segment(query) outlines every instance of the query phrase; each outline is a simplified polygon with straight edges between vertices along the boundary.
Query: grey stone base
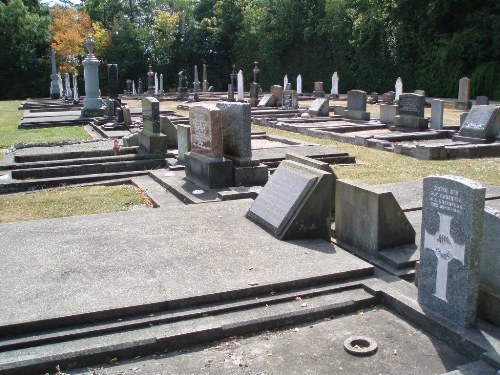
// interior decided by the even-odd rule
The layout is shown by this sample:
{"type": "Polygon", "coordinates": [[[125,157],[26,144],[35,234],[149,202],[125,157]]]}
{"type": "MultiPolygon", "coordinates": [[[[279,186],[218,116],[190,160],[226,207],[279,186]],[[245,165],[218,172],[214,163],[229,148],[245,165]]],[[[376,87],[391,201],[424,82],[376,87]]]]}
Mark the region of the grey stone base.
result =
{"type": "Polygon", "coordinates": [[[81,117],[84,118],[103,117],[105,112],[103,108],[95,109],[82,108],[81,113],[81,117]]]}
{"type": "Polygon", "coordinates": [[[233,162],[226,158],[212,158],[204,156],[194,152],[185,153],[185,162],[186,178],[195,183],[206,188],[220,188],[234,186],[233,167],[233,162]]]}
{"type": "Polygon", "coordinates": [[[325,97],[325,92],[323,91],[313,91],[313,96],[319,98],[325,97]]]}
{"type": "Polygon", "coordinates": [[[164,154],[167,152],[168,147],[167,136],[163,134],[155,134],[150,132],[146,130],[142,130],[142,131],[138,133],[138,142],[140,147],[145,149],[148,152],[158,152],[164,154]]]}
{"type": "Polygon", "coordinates": [[[344,115],[346,108],[345,106],[337,105],[333,105],[332,107],[334,115],[339,115],[344,117],[344,115]]]}
{"type": "Polygon", "coordinates": [[[344,112],[344,117],[350,119],[356,120],[360,120],[369,121],[370,119],[370,113],[365,111],[350,110],[346,109],[344,112]]]}
{"type": "Polygon", "coordinates": [[[428,130],[428,119],[411,116],[397,115],[394,118],[394,124],[398,131],[407,131],[424,130],[428,130]]]}
{"type": "Polygon", "coordinates": [[[266,184],[268,180],[268,166],[261,164],[257,166],[245,167],[234,167],[234,174],[235,186],[254,186],[258,185],[262,186],[266,184]]]}
{"type": "Polygon", "coordinates": [[[452,140],[455,142],[465,142],[477,144],[486,144],[494,142],[492,140],[488,140],[486,139],[469,137],[458,135],[453,135],[452,140]]]}

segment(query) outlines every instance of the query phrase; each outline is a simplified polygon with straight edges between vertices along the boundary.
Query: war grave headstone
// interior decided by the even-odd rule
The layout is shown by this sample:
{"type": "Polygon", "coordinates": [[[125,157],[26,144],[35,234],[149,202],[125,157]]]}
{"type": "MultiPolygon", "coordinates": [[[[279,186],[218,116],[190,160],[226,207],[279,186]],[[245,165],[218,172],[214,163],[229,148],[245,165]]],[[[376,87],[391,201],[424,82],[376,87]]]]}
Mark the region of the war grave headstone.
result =
{"type": "Polygon", "coordinates": [[[466,77],[464,77],[459,80],[459,90],[457,102],[455,103],[455,107],[456,109],[467,110],[471,108],[470,95],[470,79],[466,77]]]}
{"type": "Polygon", "coordinates": [[[218,188],[232,186],[234,181],[233,176],[233,161],[223,157],[223,142],[222,111],[218,108],[206,105],[198,105],[191,108],[189,114],[191,133],[191,151],[184,154],[186,169],[186,178],[191,181],[205,188],[218,188]]]}
{"type": "Polygon", "coordinates": [[[443,128],[443,121],[444,105],[444,101],[439,99],[433,99],[431,103],[431,128],[435,130],[442,130],[443,128]]]}
{"type": "Polygon", "coordinates": [[[223,148],[224,156],[232,160],[234,165],[234,178],[235,186],[245,186],[264,185],[268,179],[268,166],[260,164],[258,160],[252,160],[251,137],[251,108],[249,104],[245,103],[223,102],[219,102],[215,105],[221,110],[222,129],[223,135],[223,148]]]}
{"type": "Polygon", "coordinates": [[[182,163],[186,162],[185,161],[185,153],[191,151],[191,128],[189,125],[179,124],[177,126],[177,135],[178,155],[177,159],[182,163]]]}
{"type": "Polygon", "coordinates": [[[332,174],[324,171],[289,160],[284,160],[280,164],[251,206],[246,215],[249,219],[279,239],[284,240],[307,238],[321,238],[331,242],[331,198],[332,174]]]}
{"type": "Polygon", "coordinates": [[[425,103],[425,98],[423,95],[408,93],[399,95],[399,102],[398,106],[399,110],[399,114],[395,118],[394,124],[395,124],[397,130],[402,131],[411,131],[428,129],[428,119],[424,117],[425,103]]]}
{"type": "Polygon", "coordinates": [[[399,109],[397,105],[387,104],[381,104],[379,105],[380,113],[380,122],[386,124],[393,124],[395,116],[399,113],[399,109]]]}
{"type": "Polygon", "coordinates": [[[317,98],[313,103],[307,112],[311,117],[328,117],[329,115],[329,99],[327,98],[317,98]]]}
{"type": "Polygon", "coordinates": [[[167,142],[168,148],[177,148],[178,144],[177,143],[177,128],[168,117],[164,115],[159,115],[160,121],[160,131],[161,133],[166,135],[167,137],[167,142]]]}
{"type": "Polygon", "coordinates": [[[367,95],[365,91],[359,90],[350,90],[347,94],[347,108],[344,112],[344,117],[355,120],[361,120],[370,121],[370,113],[366,111],[366,103],[367,95]]]}
{"type": "Polygon", "coordinates": [[[418,281],[418,300],[420,305],[461,326],[466,326],[474,322],[476,314],[479,277],[479,267],[484,215],[485,193],[486,189],[476,182],[467,179],[454,176],[431,176],[424,179],[423,190],[421,248],[418,281]]]}
{"type": "Polygon", "coordinates": [[[117,64],[108,64],[108,97],[111,99],[118,99],[119,88],[118,85],[118,75],[117,64]]]}
{"type": "Polygon", "coordinates": [[[489,105],[489,100],[488,96],[477,96],[476,99],[476,105],[489,105]]]}
{"type": "Polygon", "coordinates": [[[453,136],[453,141],[465,141],[473,143],[487,143],[494,142],[499,135],[500,127],[500,107],[492,105],[482,105],[480,106],[473,106],[468,113],[461,126],[458,135],[453,136]]]}
{"type": "Polygon", "coordinates": [[[325,97],[324,86],[323,82],[319,81],[318,82],[314,82],[314,87],[313,96],[319,98],[325,97]]]}
{"type": "Polygon", "coordinates": [[[283,93],[282,104],[282,108],[289,109],[294,109],[298,108],[298,104],[297,93],[295,90],[284,90],[283,93]]]}
{"type": "Polygon", "coordinates": [[[167,136],[161,133],[160,128],[159,101],[153,97],[143,97],[142,103],[143,129],[138,134],[139,145],[148,152],[153,152],[166,153],[168,148],[168,141],[167,136]]]}

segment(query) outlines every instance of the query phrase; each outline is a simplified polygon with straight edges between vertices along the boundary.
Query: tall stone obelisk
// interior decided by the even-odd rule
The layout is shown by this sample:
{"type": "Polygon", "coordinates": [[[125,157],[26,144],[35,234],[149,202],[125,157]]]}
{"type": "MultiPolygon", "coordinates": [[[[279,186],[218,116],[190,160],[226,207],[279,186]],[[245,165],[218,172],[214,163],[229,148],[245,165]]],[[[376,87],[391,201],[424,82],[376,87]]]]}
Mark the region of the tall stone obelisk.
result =
{"type": "Polygon", "coordinates": [[[57,74],[56,63],[56,56],[55,58],[56,53],[55,50],[52,50],[52,55],[51,59],[52,65],[51,77],[50,96],[51,99],[59,99],[60,97],[60,93],[61,89],[59,85],[59,75],[57,74]]]}
{"type": "Polygon", "coordinates": [[[82,63],[84,67],[85,97],[83,102],[84,106],[81,113],[81,117],[91,117],[102,116],[104,113],[104,109],[101,109],[102,105],[102,99],[100,96],[99,81],[98,68],[100,63],[93,54],[95,43],[90,35],[88,36],[85,43],[85,47],[87,48],[88,54],[82,63]]]}

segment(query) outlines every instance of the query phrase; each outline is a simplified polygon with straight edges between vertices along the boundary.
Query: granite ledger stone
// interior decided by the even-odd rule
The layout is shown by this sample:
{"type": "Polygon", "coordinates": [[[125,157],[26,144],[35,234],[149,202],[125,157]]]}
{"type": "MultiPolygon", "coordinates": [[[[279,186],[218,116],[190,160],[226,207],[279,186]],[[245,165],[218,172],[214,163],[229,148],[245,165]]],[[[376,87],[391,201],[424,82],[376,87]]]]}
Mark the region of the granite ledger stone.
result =
{"type": "Polygon", "coordinates": [[[423,309],[428,308],[441,316],[462,326],[473,324],[476,315],[479,275],[479,266],[484,215],[485,188],[473,181],[455,176],[431,176],[424,179],[424,185],[422,209],[422,225],[420,262],[418,282],[418,300],[423,309]]]}

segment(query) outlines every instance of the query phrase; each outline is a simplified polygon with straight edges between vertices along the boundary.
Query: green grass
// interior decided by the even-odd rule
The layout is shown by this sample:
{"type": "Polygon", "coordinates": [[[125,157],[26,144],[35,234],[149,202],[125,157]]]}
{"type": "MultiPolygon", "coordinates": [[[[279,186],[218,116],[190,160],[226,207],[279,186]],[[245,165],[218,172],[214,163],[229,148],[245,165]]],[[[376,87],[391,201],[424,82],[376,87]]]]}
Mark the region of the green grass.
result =
{"type": "Polygon", "coordinates": [[[17,130],[17,126],[24,112],[17,109],[20,101],[0,101],[0,149],[9,147],[21,141],[25,143],[40,142],[48,142],[68,140],[84,140],[92,138],[81,126],[66,126],[50,128],[32,129],[28,130],[22,129],[17,130]]]}
{"type": "Polygon", "coordinates": [[[469,178],[480,182],[500,185],[500,158],[464,159],[429,161],[416,159],[384,151],[333,141],[319,139],[295,133],[253,125],[254,130],[264,131],[270,134],[299,139],[304,141],[332,147],[345,151],[356,157],[357,165],[347,166],[332,166],[338,178],[356,180],[364,183],[377,184],[409,181],[422,178],[433,174],[446,175],[450,174],[469,178]]]}
{"type": "Polygon", "coordinates": [[[34,192],[0,196],[0,223],[70,216],[103,213],[127,210],[137,207],[151,207],[152,203],[142,190],[131,186],[89,186],[85,187],[70,187],[45,190],[34,192]]]}

